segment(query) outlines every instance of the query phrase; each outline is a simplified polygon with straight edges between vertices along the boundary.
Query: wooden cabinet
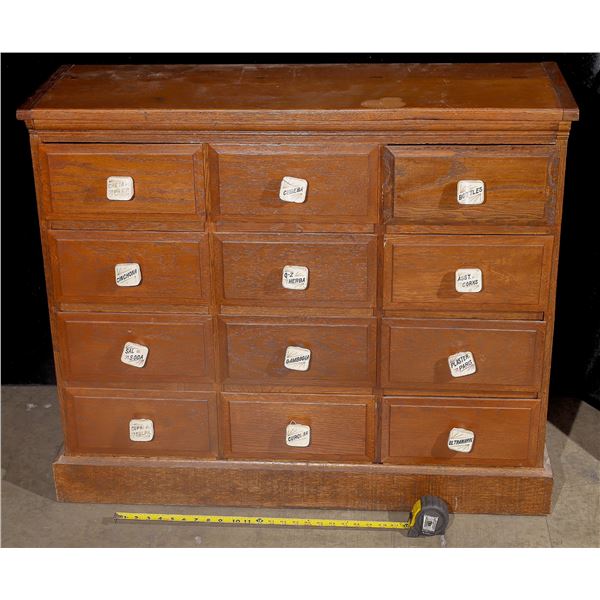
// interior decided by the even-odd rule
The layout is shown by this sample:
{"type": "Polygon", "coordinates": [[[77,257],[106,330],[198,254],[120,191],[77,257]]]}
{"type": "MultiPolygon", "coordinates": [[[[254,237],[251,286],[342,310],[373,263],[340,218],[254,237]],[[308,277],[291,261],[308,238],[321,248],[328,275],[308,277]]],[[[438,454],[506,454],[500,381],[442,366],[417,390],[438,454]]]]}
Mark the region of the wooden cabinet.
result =
{"type": "Polygon", "coordinates": [[[58,498],[69,501],[215,504],[409,509],[418,495],[435,492],[456,511],[540,514],[549,511],[552,475],[543,455],[567,138],[578,111],[555,64],[430,65],[380,65],[176,66],[66,66],[17,113],[30,129],[65,446],[54,467],[58,498]]]}

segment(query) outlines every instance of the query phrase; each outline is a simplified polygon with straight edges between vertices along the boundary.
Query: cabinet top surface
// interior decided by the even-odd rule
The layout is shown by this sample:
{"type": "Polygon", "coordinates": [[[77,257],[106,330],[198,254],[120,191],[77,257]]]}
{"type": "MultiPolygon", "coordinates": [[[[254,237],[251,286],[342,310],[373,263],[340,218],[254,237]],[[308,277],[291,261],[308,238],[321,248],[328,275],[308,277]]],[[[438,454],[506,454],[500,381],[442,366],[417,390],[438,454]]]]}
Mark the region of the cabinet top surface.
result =
{"type": "Polygon", "coordinates": [[[232,120],[239,116],[256,120],[295,117],[315,120],[338,116],[358,121],[417,119],[460,119],[573,120],[577,118],[577,107],[555,63],[516,64],[361,64],[311,65],[173,65],[65,66],[18,111],[19,118],[45,122],[75,119],[83,125],[119,115],[125,125],[127,119],[143,118],[147,122],[176,111],[183,117],[201,116],[232,120]]]}

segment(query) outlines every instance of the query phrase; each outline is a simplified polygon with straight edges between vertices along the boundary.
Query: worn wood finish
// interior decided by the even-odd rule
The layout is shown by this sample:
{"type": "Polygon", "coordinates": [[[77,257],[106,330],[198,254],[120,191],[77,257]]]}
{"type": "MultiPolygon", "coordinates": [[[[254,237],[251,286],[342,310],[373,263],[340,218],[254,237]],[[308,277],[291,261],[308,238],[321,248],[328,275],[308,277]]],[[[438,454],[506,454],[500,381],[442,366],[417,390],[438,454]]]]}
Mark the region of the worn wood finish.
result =
{"type": "Polygon", "coordinates": [[[336,144],[285,144],[211,145],[208,153],[211,176],[211,202],[214,218],[223,218],[246,221],[251,220],[301,223],[307,221],[344,223],[349,222],[377,222],[378,218],[376,199],[378,194],[377,175],[379,153],[377,145],[336,144]],[[281,181],[286,176],[307,180],[308,186],[305,200],[300,203],[282,201],[279,196],[281,181]]]}
{"type": "Polygon", "coordinates": [[[44,185],[44,211],[47,218],[61,218],[127,220],[172,220],[177,219],[204,220],[204,192],[201,147],[197,145],[94,145],[48,144],[41,147],[42,180],[44,185]],[[112,176],[128,176],[134,179],[134,196],[130,201],[116,201],[107,199],[107,178],[112,176]]]}
{"type": "Polygon", "coordinates": [[[220,337],[222,344],[221,361],[224,385],[243,385],[247,387],[273,386],[294,387],[314,386],[326,388],[332,386],[351,388],[367,388],[375,384],[376,362],[376,322],[374,318],[348,319],[232,317],[220,318],[220,337]],[[309,369],[305,371],[290,370],[283,365],[288,345],[311,350],[309,369]]]}
{"type": "Polygon", "coordinates": [[[30,120],[37,129],[88,130],[140,129],[145,130],[183,129],[210,130],[344,130],[376,129],[383,120],[386,128],[397,128],[399,123],[427,120],[477,120],[554,121],[577,119],[576,106],[565,82],[540,64],[347,64],[343,65],[170,65],[72,66],[60,75],[46,93],[26,104],[19,112],[19,118],[30,120]]]}
{"type": "Polygon", "coordinates": [[[234,458],[333,461],[360,462],[372,462],[375,454],[375,405],[373,396],[359,396],[276,394],[243,394],[223,393],[221,406],[225,457],[234,458]],[[306,447],[292,447],[287,445],[285,440],[286,426],[292,422],[310,426],[310,445],[306,447]]]}
{"type": "Polygon", "coordinates": [[[217,280],[221,282],[221,287],[218,291],[218,301],[221,305],[307,307],[374,307],[377,275],[377,236],[366,235],[260,234],[219,234],[215,237],[217,280]],[[306,289],[286,289],[282,284],[282,270],[287,265],[308,267],[308,285],[306,289]]]}
{"type": "Polygon", "coordinates": [[[165,392],[66,388],[65,393],[68,426],[65,432],[65,448],[70,454],[79,455],[168,456],[174,457],[205,458],[215,457],[217,450],[217,415],[215,394],[211,392],[185,392],[173,391],[165,392]],[[133,419],[149,419],[153,422],[154,438],[150,441],[131,441],[129,435],[129,421],[133,419]]]}
{"type": "Polygon", "coordinates": [[[54,465],[59,499],[81,501],[201,503],[408,509],[419,494],[439,494],[457,511],[537,514],[549,511],[551,476],[543,455],[567,136],[577,108],[555,64],[511,65],[66,66],[18,112],[30,129],[66,454],[54,465]],[[477,440],[471,454],[450,457],[443,444],[449,426],[473,427],[477,440]],[[483,205],[461,206],[455,200],[458,179],[483,179],[486,199],[483,205]],[[314,435],[307,448],[288,448],[280,434],[289,420],[308,422],[314,435]],[[153,442],[130,443],[123,425],[131,416],[157,421],[153,442]],[[484,288],[473,295],[455,292],[454,277],[458,268],[481,268],[484,288]],[[296,204],[279,200],[279,185],[286,175],[308,180],[306,201],[296,204]],[[142,270],[142,284],[127,289],[114,285],[114,263],[138,262],[142,270]],[[136,193],[130,201],[107,200],[106,177],[132,176],[136,193]],[[280,273],[285,265],[308,266],[310,280],[306,290],[283,289],[280,273]],[[447,356],[460,351],[474,353],[476,373],[452,379],[447,356]],[[291,371],[282,364],[288,344],[312,350],[308,371],[291,371]],[[126,341],[150,347],[147,363],[141,370],[119,361],[126,341]]]}
{"type": "Polygon", "coordinates": [[[406,224],[518,225],[531,226],[555,223],[555,215],[558,155],[554,146],[427,146],[387,146],[384,153],[385,181],[384,186],[385,202],[384,213],[387,222],[406,224]],[[457,202],[457,185],[460,180],[480,180],[484,182],[484,203],[477,205],[462,205],[457,202]]]}
{"type": "Polygon", "coordinates": [[[553,236],[478,236],[474,235],[430,236],[407,235],[403,236],[386,236],[384,240],[384,309],[412,310],[417,309],[442,310],[461,310],[465,317],[480,311],[544,311],[547,305],[552,255],[553,236]],[[457,269],[478,268],[482,273],[482,290],[478,292],[460,292],[455,289],[455,274],[457,269]]]}
{"type": "Polygon", "coordinates": [[[447,502],[451,512],[538,515],[549,513],[551,508],[552,474],[549,462],[538,468],[497,468],[418,466],[328,464],[316,463],[284,463],[237,461],[178,461],[166,459],[147,460],[118,458],[60,456],[53,466],[58,499],[67,502],[101,502],[129,504],[202,505],[284,507],[307,508],[311,507],[377,510],[410,510],[416,499],[425,494],[439,496],[447,502]]]}
{"type": "Polygon", "coordinates": [[[162,304],[174,307],[207,305],[209,297],[210,273],[207,236],[203,234],[165,233],[130,233],[54,230],[49,232],[50,254],[57,303],[81,303],[114,305],[121,304],[138,307],[144,305],[162,304]],[[120,287],[115,280],[115,265],[120,263],[136,263],[140,265],[142,280],[138,286],[120,287]]]}
{"type": "Polygon", "coordinates": [[[382,385],[387,392],[456,395],[491,396],[536,397],[540,391],[544,343],[545,323],[529,321],[444,320],[424,319],[390,319],[384,318],[382,322],[382,385]],[[447,358],[461,352],[471,352],[476,363],[476,372],[466,376],[452,377],[447,358]]]}
{"type": "Polygon", "coordinates": [[[214,368],[212,346],[212,320],[206,317],[172,315],[132,314],[67,313],[57,313],[58,338],[61,349],[60,362],[64,380],[68,385],[91,385],[140,389],[157,386],[172,387],[179,389],[212,383],[214,375],[214,368]],[[139,368],[120,362],[124,346],[128,342],[140,344],[150,349],[144,367],[139,368]]]}
{"type": "Polygon", "coordinates": [[[467,465],[488,466],[535,466],[537,446],[537,422],[541,403],[537,400],[455,398],[384,397],[382,411],[382,458],[384,463],[415,464],[435,464],[453,466],[467,465]],[[452,428],[462,428],[476,433],[473,448],[469,453],[456,452],[448,448],[448,436],[452,428]]]}

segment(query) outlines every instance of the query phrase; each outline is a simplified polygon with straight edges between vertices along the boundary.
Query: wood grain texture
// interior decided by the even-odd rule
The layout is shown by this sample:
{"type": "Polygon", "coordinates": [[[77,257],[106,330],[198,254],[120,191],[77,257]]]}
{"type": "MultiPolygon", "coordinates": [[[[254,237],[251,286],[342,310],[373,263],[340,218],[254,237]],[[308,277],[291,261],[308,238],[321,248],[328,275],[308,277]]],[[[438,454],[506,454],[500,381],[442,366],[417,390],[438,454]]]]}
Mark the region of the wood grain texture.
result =
{"type": "Polygon", "coordinates": [[[342,65],[164,65],[74,66],[67,70],[44,95],[18,113],[18,117],[29,119],[40,129],[140,129],[149,130],[193,128],[207,130],[332,129],[350,125],[354,129],[369,129],[383,119],[390,123],[429,119],[454,119],[556,121],[576,118],[569,100],[563,107],[564,95],[556,92],[567,86],[559,75],[551,75],[539,64],[346,64],[342,65]]]}
{"type": "Polygon", "coordinates": [[[384,214],[387,222],[405,224],[479,224],[537,226],[555,222],[557,153],[554,146],[469,146],[387,146],[384,156],[385,179],[384,188],[384,214]],[[482,180],[485,186],[485,201],[479,205],[462,205],[457,203],[457,185],[460,180],[482,180]]]}
{"type": "Polygon", "coordinates": [[[172,315],[141,314],[57,313],[58,345],[61,349],[60,360],[64,382],[70,385],[87,385],[138,389],[162,387],[184,389],[212,383],[214,375],[214,367],[212,343],[212,320],[207,317],[172,315]],[[146,363],[141,369],[122,363],[120,359],[126,342],[141,344],[150,349],[146,363]]]}
{"type": "Polygon", "coordinates": [[[280,463],[236,461],[179,461],[164,459],[149,461],[137,459],[89,457],[84,458],[60,456],[53,466],[58,501],[133,504],[198,505],[284,507],[309,507],[375,510],[410,510],[416,499],[423,495],[436,495],[445,500],[452,512],[537,515],[548,514],[551,508],[552,474],[548,461],[540,468],[472,468],[428,466],[363,465],[304,463],[280,463]]]}
{"type": "Polygon", "coordinates": [[[485,466],[535,466],[537,449],[537,426],[541,403],[537,400],[455,398],[384,397],[382,409],[382,458],[384,463],[415,464],[434,464],[452,466],[468,465],[485,466]],[[471,453],[454,452],[447,445],[449,433],[452,428],[463,428],[475,433],[475,439],[471,453]]]}
{"type": "Polygon", "coordinates": [[[54,275],[56,300],[59,306],[66,303],[103,303],[109,306],[117,304],[128,305],[132,308],[146,305],[161,304],[172,307],[207,305],[209,296],[210,276],[207,236],[203,234],[161,233],[98,232],[54,230],[49,232],[51,265],[54,275]],[[119,263],[138,263],[141,269],[142,281],[138,286],[120,287],[115,283],[115,265],[119,263]]]}
{"type": "Polygon", "coordinates": [[[386,236],[384,242],[384,309],[460,310],[466,318],[480,311],[544,311],[547,305],[552,255],[553,236],[478,236],[407,235],[403,236],[386,236]],[[455,272],[464,268],[479,268],[482,273],[482,291],[474,293],[457,292],[455,286],[455,272]]]}
{"type": "Polygon", "coordinates": [[[98,145],[46,144],[41,147],[42,180],[44,185],[43,205],[44,216],[48,218],[62,218],[126,220],[203,220],[205,208],[201,146],[197,145],[98,145]],[[112,176],[128,176],[134,179],[134,197],[127,201],[107,200],[107,178],[112,176]]]}
{"type": "Polygon", "coordinates": [[[369,235],[257,234],[223,234],[215,235],[217,255],[216,276],[221,285],[218,291],[218,301],[220,305],[297,307],[301,309],[309,307],[374,307],[377,270],[376,236],[369,235]],[[286,289],[282,285],[282,270],[287,265],[304,266],[308,268],[308,287],[303,290],[286,289]]]}
{"type": "Polygon", "coordinates": [[[296,387],[299,391],[305,386],[321,387],[325,389],[329,386],[356,388],[374,386],[376,371],[376,319],[345,319],[242,317],[224,317],[219,320],[222,349],[221,363],[224,384],[242,384],[249,388],[264,386],[296,387]],[[308,371],[290,370],[283,365],[287,346],[295,346],[308,349],[312,352],[308,371]]]}
{"type": "Polygon", "coordinates": [[[375,454],[375,404],[373,396],[339,395],[258,394],[243,394],[223,393],[221,402],[222,420],[225,457],[246,459],[339,461],[350,462],[372,462],[375,454]],[[310,443],[308,447],[289,447],[285,441],[286,426],[292,422],[310,426],[310,443]]]}
{"type": "Polygon", "coordinates": [[[315,144],[262,144],[211,145],[209,152],[209,166],[211,173],[211,184],[210,189],[213,218],[223,218],[246,221],[271,221],[299,223],[306,221],[345,223],[373,223],[378,221],[377,204],[377,174],[379,153],[377,146],[369,144],[343,144],[338,142],[315,144]],[[306,180],[308,184],[305,202],[299,203],[282,201],[278,196],[282,179],[288,176],[306,180]]]}
{"type": "Polygon", "coordinates": [[[177,391],[159,392],[144,390],[116,390],[67,388],[65,392],[67,411],[67,428],[65,432],[65,452],[75,455],[114,455],[149,457],[162,456],[198,458],[215,458],[217,450],[216,394],[209,392],[181,392],[177,391]],[[130,419],[149,419],[153,422],[154,438],[150,441],[131,441],[129,437],[129,423],[130,419]]]}
{"type": "Polygon", "coordinates": [[[416,393],[428,395],[442,394],[452,396],[490,396],[537,397],[540,390],[544,350],[545,323],[521,321],[449,320],[419,319],[389,319],[383,318],[381,340],[382,348],[382,384],[387,393],[416,393]],[[477,370],[474,374],[458,377],[452,377],[448,363],[448,356],[467,351],[473,354],[477,370]]]}

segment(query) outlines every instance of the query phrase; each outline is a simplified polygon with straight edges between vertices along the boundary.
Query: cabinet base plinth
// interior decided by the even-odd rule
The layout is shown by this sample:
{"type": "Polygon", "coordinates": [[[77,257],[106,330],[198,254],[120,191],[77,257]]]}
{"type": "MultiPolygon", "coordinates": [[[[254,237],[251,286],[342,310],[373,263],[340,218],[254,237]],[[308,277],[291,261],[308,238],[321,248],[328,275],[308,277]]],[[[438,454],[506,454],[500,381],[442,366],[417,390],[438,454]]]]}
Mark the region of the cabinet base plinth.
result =
{"type": "Polygon", "coordinates": [[[539,515],[548,514],[551,508],[552,474],[549,461],[541,468],[478,468],[419,466],[363,465],[313,463],[284,463],[237,461],[215,461],[102,457],[80,457],[60,455],[53,466],[58,501],[70,502],[183,505],[210,505],[255,507],[338,508],[372,510],[409,510],[416,499],[423,495],[437,495],[447,502],[452,512],[468,513],[539,515]]]}

